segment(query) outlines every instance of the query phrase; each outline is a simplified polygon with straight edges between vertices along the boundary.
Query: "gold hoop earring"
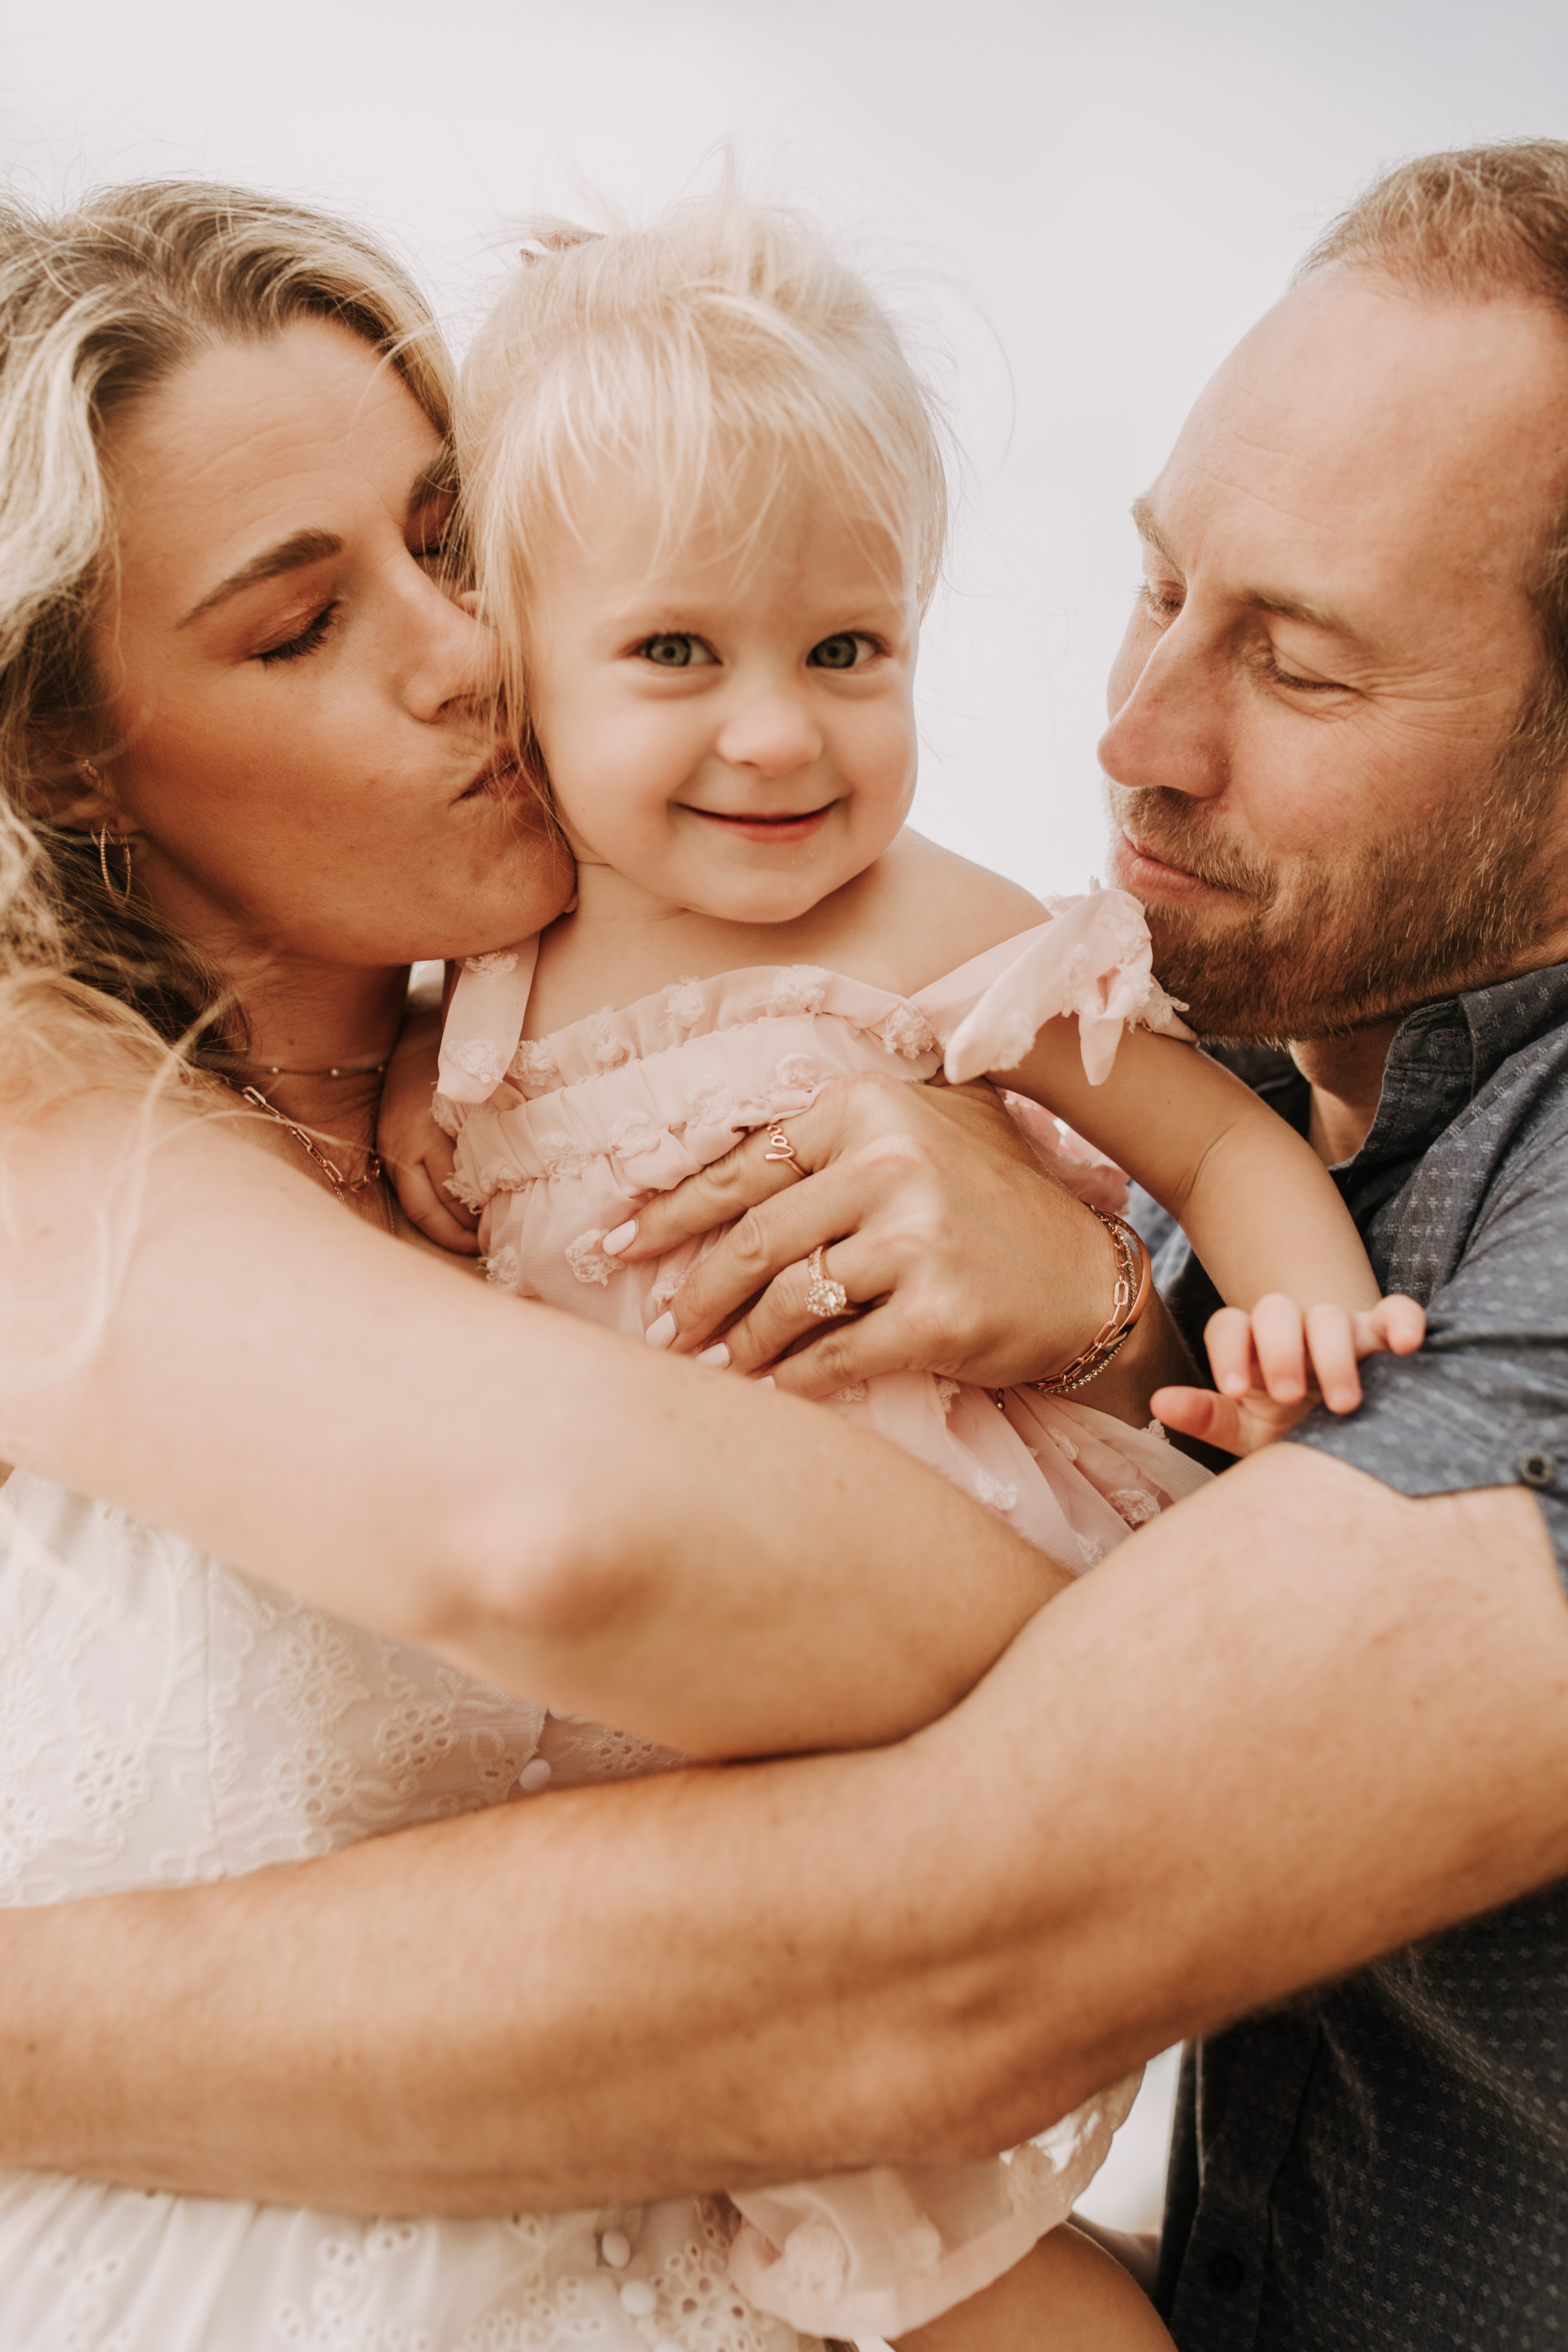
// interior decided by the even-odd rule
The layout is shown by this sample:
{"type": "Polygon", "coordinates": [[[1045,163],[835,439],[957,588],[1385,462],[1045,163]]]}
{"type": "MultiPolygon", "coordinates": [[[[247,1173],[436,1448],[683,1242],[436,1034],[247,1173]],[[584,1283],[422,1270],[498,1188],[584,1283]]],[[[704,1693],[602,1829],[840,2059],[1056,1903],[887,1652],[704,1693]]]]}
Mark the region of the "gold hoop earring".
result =
{"type": "Polygon", "coordinates": [[[91,761],[83,759],[79,764],[82,776],[89,784],[96,788],[102,784],[101,773],[91,761]]]}
{"type": "Polygon", "coordinates": [[[98,848],[104,889],[111,903],[121,909],[129,906],[132,895],[133,864],[130,841],[123,835],[110,835],[108,828],[94,831],[92,837],[98,848]],[[110,836],[117,840],[124,863],[124,879],[122,892],[117,892],[110,879],[107,860],[107,846],[110,836]]]}

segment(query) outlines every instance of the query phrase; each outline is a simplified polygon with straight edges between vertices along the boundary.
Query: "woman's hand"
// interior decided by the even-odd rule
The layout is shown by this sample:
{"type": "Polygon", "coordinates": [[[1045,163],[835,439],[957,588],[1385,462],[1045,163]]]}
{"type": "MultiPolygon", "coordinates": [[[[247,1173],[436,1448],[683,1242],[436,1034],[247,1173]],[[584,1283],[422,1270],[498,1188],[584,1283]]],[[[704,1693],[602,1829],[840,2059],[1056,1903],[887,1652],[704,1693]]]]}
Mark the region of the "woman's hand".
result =
{"type": "Polygon", "coordinates": [[[720,1224],[740,1220],[681,1286],[662,1334],[677,1350],[751,1373],[772,1366],[776,1386],[817,1398],[883,1371],[911,1368],[994,1387],[1045,1377],[1071,1360],[1105,1321],[1114,1279],[1113,1253],[1102,1224],[1044,1169],[987,1083],[950,1089],[868,1075],[833,1082],[808,1109],[782,1122],[799,1165],[771,1154],[767,1129],[754,1132],[725,1158],[642,1209],[616,1254],[628,1262],[657,1255],[720,1224]],[[806,1307],[808,1254],[826,1247],[825,1272],[866,1312],[826,1327],[806,1307]]]}
{"type": "Polygon", "coordinates": [[[456,1164],[452,1141],[437,1124],[430,1107],[436,1082],[442,1018],[440,1004],[413,1008],[405,1021],[388,1066],[377,1124],[376,1145],[403,1209],[412,1223],[444,1249],[469,1256],[478,1256],[477,1219],[445,1188],[456,1164]]]}

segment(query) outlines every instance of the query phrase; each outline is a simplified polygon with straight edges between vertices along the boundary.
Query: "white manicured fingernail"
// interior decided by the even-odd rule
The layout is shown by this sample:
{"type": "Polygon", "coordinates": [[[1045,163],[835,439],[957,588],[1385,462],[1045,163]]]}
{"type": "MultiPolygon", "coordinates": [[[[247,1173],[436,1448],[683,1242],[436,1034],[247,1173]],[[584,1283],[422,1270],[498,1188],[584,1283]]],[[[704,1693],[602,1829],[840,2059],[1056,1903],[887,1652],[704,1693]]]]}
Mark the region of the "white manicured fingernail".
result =
{"type": "Polygon", "coordinates": [[[727,1368],[731,1362],[731,1353],[726,1344],[721,1341],[713,1344],[697,1354],[693,1360],[700,1365],[719,1369],[727,1368]]]}
{"type": "Polygon", "coordinates": [[[773,1389],[777,1386],[773,1376],[765,1374],[756,1381],[755,1385],[763,1386],[773,1389]]]}
{"type": "Polygon", "coordinates": [[[634,1219],[625,1222],[603,1236],[600,1245],[602,1253],[613,1256],[617,1255],[627,1247],[635,1237],[637,1230],[637,1221],[634,1219]]]}
{"type": "Polygon", "coordinates": [[[671,1344],[677,1334],[677,1325],[672,1314],[666,1311],[645,1331],[645,1342],[655,1349],[666,1349],[671,1344]]]}

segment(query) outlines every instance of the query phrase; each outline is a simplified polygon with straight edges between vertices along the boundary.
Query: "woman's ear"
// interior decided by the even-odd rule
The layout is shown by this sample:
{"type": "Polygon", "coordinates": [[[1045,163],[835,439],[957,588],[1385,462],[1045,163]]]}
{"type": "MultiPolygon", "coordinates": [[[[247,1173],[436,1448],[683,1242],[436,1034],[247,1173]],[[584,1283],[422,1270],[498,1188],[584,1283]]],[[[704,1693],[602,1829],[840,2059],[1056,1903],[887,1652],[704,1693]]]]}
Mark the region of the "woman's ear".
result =
{"type": "Polygon", "coordinates": [[[110,777],[70,740],[70,730],[62,727],[34,730],[31,772],[23,793],[30,814],[47,824],[85,832],[108,832],[127,836],[136,830],[118,803],[110,777]]]}

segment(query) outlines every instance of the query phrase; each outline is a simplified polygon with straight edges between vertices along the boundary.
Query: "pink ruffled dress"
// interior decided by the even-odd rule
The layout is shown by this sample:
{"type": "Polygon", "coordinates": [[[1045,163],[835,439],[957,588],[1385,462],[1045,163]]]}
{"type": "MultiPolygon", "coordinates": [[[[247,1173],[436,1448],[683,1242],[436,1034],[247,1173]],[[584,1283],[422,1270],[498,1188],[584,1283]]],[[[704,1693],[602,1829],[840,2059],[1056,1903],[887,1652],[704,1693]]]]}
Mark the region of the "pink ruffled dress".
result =
{"type": "MultiPolygon", "coordinates": [[[[951,1082],[1017,1065],[1047,1019],[1076,1015],[1090,1081],[1105,1077],[1126,1024],[1188,1035],[1152,974],[1148,929],[1135,900],[1115,890],[1053,903],[1052,918],[907,998],[816,967],[759,968],[684,980],[622,1009],[606,1008],[542,1040],[524,1036],[538,940],[468,961],[455,989],[442,1040],[437,1114],[457,1138],[456,1192],[480,1215],[480,1242],[491,1284],[641,1336],[719,1235],[632,1266],[604,1254],[602,1240],[647,1200],[725,1154],[749,1130],[805,1109],[834,1077],[868,1070],[919,1083],[944,1069],[951,1082]]],[[[991,2162],[858,2173],[734,2196],[743,2219],[730,2254],[731,2275],[752,2305],[811,2336],[895,2336],[981,2291],[1062,2220],[1101,2162],[1138,2087],[1136,2076],[1091,2099],[1041,2137],[991,2162]]],[[[1075,1573],[1206,1478],[1154,1428],[1141,1433],[1089,1407],[1019,1388],[1003,1394],[921,1372],[882,1375],[842,1392],[831,1404],[931,1465],[1075,1573]]],[[[1020,1105],[1026,1132],[1069,1181],[1084,1175],[1047,1119],[1020,1105]]]]}

